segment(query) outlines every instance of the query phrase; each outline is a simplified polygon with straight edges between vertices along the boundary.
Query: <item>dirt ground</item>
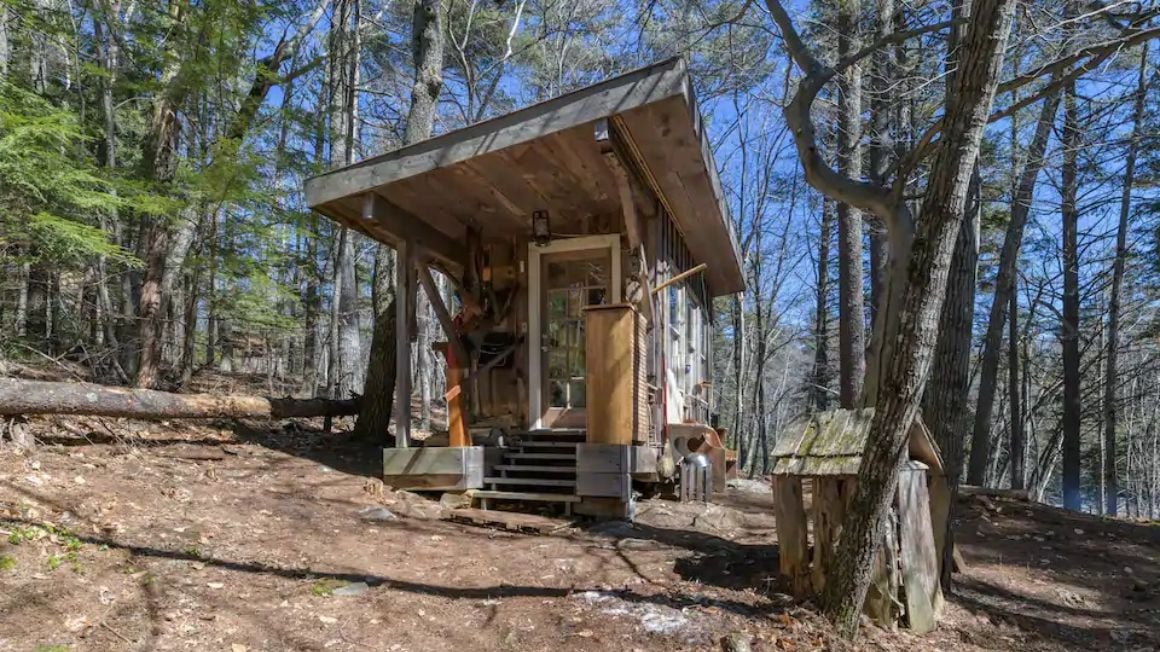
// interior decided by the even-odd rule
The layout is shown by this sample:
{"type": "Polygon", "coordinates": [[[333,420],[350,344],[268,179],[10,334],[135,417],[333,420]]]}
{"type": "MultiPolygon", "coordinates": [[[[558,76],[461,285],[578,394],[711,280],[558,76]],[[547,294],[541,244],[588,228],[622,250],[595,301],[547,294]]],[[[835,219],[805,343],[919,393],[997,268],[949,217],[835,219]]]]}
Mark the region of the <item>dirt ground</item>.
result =
{"type": "Polygon", "coordinates": [[[32,426],[42,445],[33,454],[0,453],[0,651],[121,650],[345,650],[717,650],[724,635],[748,636],[754,650],[866,649],[871,650],[1150,650],[1160,648],[1160,526],[1109,521],[1001,499],[966,499],[956,529],[969,572],[959,575],[939,630],[924,637],[867,626],[853,646],[836,640],[812,610],[781,593],[775,579],[777,550],[769,493],[760,482],[742,482],[713,506],[686,505],[656,500],[641,503],[638,524],[570,525],[548,535],[513,534],[441,521],[439,503],[385,489],[375,478],[377,455],[313,424],[145,422],[74,417],[34,419],[32,426]]]}

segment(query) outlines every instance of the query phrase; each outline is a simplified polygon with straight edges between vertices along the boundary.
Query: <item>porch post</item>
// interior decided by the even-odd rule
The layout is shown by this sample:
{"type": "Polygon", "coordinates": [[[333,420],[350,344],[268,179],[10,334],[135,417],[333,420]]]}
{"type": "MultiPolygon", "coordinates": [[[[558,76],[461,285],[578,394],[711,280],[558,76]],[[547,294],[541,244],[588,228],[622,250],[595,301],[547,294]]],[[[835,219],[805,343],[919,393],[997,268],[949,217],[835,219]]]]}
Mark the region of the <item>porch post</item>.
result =
{"type": "Polygon", "coordinates": [[[413,302],[414,292],[414,249],[411,243],[405,240],[400,240],[396,249],[396,328],[395,332],[396,362],[396,390],[395,405],[396,427],[396,448],[406,448],[410,447],[411,385],[410,307],[413,302]]]}

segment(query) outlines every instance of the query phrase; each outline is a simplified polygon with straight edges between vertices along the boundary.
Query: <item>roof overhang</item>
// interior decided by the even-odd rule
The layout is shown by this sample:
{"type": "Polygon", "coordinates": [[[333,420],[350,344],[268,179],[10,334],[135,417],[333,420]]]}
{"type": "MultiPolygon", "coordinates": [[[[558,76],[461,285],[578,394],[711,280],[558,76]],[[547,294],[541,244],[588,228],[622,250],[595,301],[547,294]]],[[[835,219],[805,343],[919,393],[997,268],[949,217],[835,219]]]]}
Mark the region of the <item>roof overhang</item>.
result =
{"type": "Polygon", "coordinates": [[[712,295],[723,295],[745,290],[740,253],[684,60],[676,57],[561,96],[305,180],[306,205],[328,217],[387,243],[414,238],[450,266],[468,225],[479,226],[485,234],[525,233],[533,210],[548,209],[568,216],[617,200],[593,134],[596,123],[611,120],[629,138],[695,260],[707,264],[706,275],[712,295]]]}

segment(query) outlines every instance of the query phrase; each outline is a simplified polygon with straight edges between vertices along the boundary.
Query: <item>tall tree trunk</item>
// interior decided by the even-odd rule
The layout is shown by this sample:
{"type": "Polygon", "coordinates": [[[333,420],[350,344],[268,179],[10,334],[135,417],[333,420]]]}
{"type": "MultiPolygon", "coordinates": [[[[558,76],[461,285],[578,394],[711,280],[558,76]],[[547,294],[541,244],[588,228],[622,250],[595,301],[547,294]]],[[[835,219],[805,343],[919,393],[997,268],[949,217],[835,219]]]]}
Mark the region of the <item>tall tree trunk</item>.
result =
{"type": "Polygon", "coordinates": [[[1009,296],[1013,292],[1018,254],[1029,213],[1037,179],[1044,162],[1044,157],[1060,101],[1059,93],[1054,93],[1044,99],[1027,159],[1013,199],[1011,214],[1000,255],[999,267],[995,284],[995,295],[991,306],[984,340],[979,385],[967,478],[969,483],[979,485],[984,482],[990,453],[990,433],[994,400],[997,389],[998,368],[1001,349],[1004,322],[1008,308],[1009,296]]]}
{"type": "Polygon", "coordinates": [[[306,396],[314,396],[318,388],[318,372],[319,362],[318,335],[320,307],[319,278],[316,261],[317,255],[317,218],[311,215],[308,219],[312,227],[306,241],[305,264],[307,268],[303,275],[302,299],[303,307],[303,378],[300,393],[306,396]]]}
{"type": "Polygon", "coordinates": [[[1078,223],[1079,215],[1077,203],[1078,183],[1078,149],[1080,145],[1079,119],[1075,83],[1071,82],[1066,85],[1064,101],[1064,121],[1062,138],[1063,160],[1061,175],[1062,261],[1063,277],[1062,316],[1060,327],[1063,373],[1063,441],[1062,446],[1063,466],[1062,475],[1064,508],[1080,511],[1083,503],[1081,489],[1081,378],[1080,373],[1078,223]]]}
{"type": "Polygon", "coordinates": [[[943,127],[931,165],[919,222],[907,257],[898,257],[892,267],[892,295],[897,292],[901,302],[896,327],[890,329],[884,342],[891,342],[880,384],[869,438],[858,473],[858,481],[835,556],[826,572],[827,579],[822,600],[826,614],[847,637],[855,635],[868,588],[874,559],[881,542],[881,528],[893,500],[901,461],[911,426],[916,418],[935,350],[948,273],[965,210],[970,183],[1001,68],[1014,2],[1010,0],[976,0],[972,9],[973,20],[963,39],[960,72],[954,76],[942,123],[943,127]]]}
{"type": "Polygon", "coordinates": [[[0,79],[6,78],[9,73],[9,63],[11,56],[11,51],[8,26],[9,18],[7,5],[0,5],[0,79]]]}
{"type": "Polygon", "coordinates": [[[49,293],[50,277],[42,263],[33,263],[28,266],[26,278],[27,296],[26,305],[26,334],[34,340],[42,344],[46,342],[51,334],[49,314],[51,309],[49,293]]]}
{"type": "Polygon", "coordinates": [[[17,303],[13,328],[18,337],[25,337],[28,333],[28,314],[30,295],[31,271],[31,265],[26,262],[19,265],[19,283],[17,293],[17,303]]]}
{"type": "Polygon", "coordinates": [[[1025,484],[1025,438],[1023,424],[1022,401],[1019,368],[1018,302],[1016,291],[1011,291],[1009,302],[1008,357],[1008,389],[1010,409],[1010,437],[1011,489],[1023,489],[1025,484]]]}
{"type": "Polygon", "coordinates": [[[189,274],[186,292],[186,301],[182,320],[184,324],[183,338],[181,342],[181,350],[179,376],[181,385],[185,387],[190,381],[194,372],[196,352],[197,310],[199,299],[200,268],[196,268],[189,274]]]}
{"type": "MultiPolygon", "coordinates": [[[[135,382],[136,387],[151,388],[159,381],[165,308],[163,287],[172,235],[164,219],[143,215],[140,233],[139,250],[145,263],[138,303],[139,349],[135,382]]],[[[159,81],[142,144],[141,172],[146,179],[162,187],[168,187],[175,178],[177,166],[177,146],[180,127],[177,117],[178,108],[189,92],[189,86],[180,74],[182,61],[175,53],[165,52],[167,59],[159,81]]],[[[181,22],[187,7],[185,2],[172,2],[169,7],[169,21],[174,24],[181,22]]]]}
{"type": "MultiPolygon", "coordinates": [[[[114,0],[105,7],[106,15],[93,20],[94,36],[101,48],[102,64],[105,74],[99,78],[100,102],[103,126],[103,138],[101,143],[102,163],[110,173],[115,173],[117,162],[117,125],[113,90],[118,71],[119,45],[112,35],[113,24],[120,12],[120,0],[114,0]]],[[[124,320],[118,319],[108,287],[108,260],[102,255],[97,257],[97,293],[102,315],[102,326],[106,343],[112,348],[115,366],[121,376],[126,375],[119,362],[126,355],[121,349],[118,333],[118,323],[124,320]]],[[[114,232],[114,242],[122,244],[117,236],[120,229],[121,218],[115,207],[109,215],[100,215],[102,228],[114,232]]],[[[128,382],[129,378],[123,377],[121,381],[128,382]]],[[[122,323],[122,333],[125,327],[122,323]]]]}
{"type": "MultiPolygon", "coordinates": [[[[28,37],[28,57],[30,85],[35,92],[42,95],[47,92],[48,79],[49,75],[48,66],[48,35],[36,25],[32,25],[28,37]]],[[[46,14],[48,9],[47,0],[32,0],[33,10],[38,21],[47,22],[48,18],[46,14]]]]}
{"type": "MultiPolygon", "coordinates": [[[[404,140],[406,144],[412,144],[430,137],[439,95],[442,87],[443,33],[439,0],[414,0],[412,10],[412,51],[415,74],[404,140]]],[[[408,327],[394,322],[395,309],[393,304],[385,312],[377,311],[368,365],[367,380],[355,433],[364,438],[381,440],[386,436],[393,405],[395,388],[396,356],[410,353],[395,351],[395,329],[408,327]]],[[[386,261],[385,251],[380,258],[386,261]]],[[[383,274],[385,270],[381,267],[378,273],[383,274]]],[[[407,410],[411,406],[398,406],[407,410]]]]}
{"type": "MultiPolygon", "coordinates": [[[[831,200],[823,198],[817,264],[814,337],[815,349],[813,379],[814,408],[819,412],[826,411],[829,406],[829,390],[831,379],[831,373],[829,357],[829,279],[830,249],[833,236],[833,223],[835,215],[835,203],[831,200]]],[[[742,387],[738,381],[738,390],[742,387]]]]}
{"type": "MultiPolygon", "coordinates": [[[[331,55],[333,59],[331,109],[331,165],[349,165],[354,162],[357,137],[358,105],[357,85],[360,57],[358,36],[360,19],[359,0],[339,0],[331,29],[331,55]]],[[[359,327],[357,278],[355,271],[355,235],[343,226],[340,231],[335,261],[333,283],[334,290],[331,333],[330,384],[332,398],[348,397],[355,389],[358,372],[356,368],[362,359],[359,327]]]]}
{"type": "MultiPolygon", "coordinates": [[[[855,408],[862,392],[865,370],[864,304],[862,239],[863,233],[861,212],[845,203],[838,203],[839,273],[839,327],[840,403],[843,408],[855,408]]],[[[857,178],[861,172],[861,67],[855,64],[844,72],[839,80],[837,155],[838,172],[846,177],[857,178]]],[[[837,13],[838,58],[849,56],[860,48],[857,32],[860,4],[852,0],[841,0],[837,13]]]]}
{"type": "MultiPolygon", "coordinates": [[[[869,176],[876,184],[885,185],[887,168],[894,150],[896,125],[892,124],[894,112],[892,104],[897,100],[897,51],[892,48],[882,47],[873,55],[871,109],[871,135],[869,157],[869,176]]],[[[885,293],[885,286],[889,276],[889,242],[885,226],[880,218],[876,217],[869,227],[870,263],[870,318],[872,325],[878,317],[879,304],[885,293]]],[[[896,7],[894,0],[876,0],[875,41],[884,41],[894,32],[896,7]]]]}
{"type": "Polygon", "coordinates": [[[1106,491],[1106,514],[1114,516],[1118,514],[1118,497],[1119,489],[1116,471],[1117,443],[1117,406],[1116,387],[1118,380],[1119,321],[1121,308],[1121,298],[1127,253],[1127,234],[1131,209],[1131,196],[1134,180],[1137,152],[1144,113],[1149,44],[1145,43],[1141,48],[1138,81],[1134,103],[1132,136],[1128,144],[1116,240],[1116,251],[1113,267],[1113,280],[1109,298],[1106,351],[1106,363],[1104,389],[1104,446],[1105,450],[1103,474],[1106,491]]]}
{"type": "MultiPolygon", "coordinates": [[[[970,379],[970,360],[979,241],[981,202],[981,181],[977,164],[972,171],[963,221],[956,239],[941,316],[941,326],[934,356],[934,362],[924,397],[923,414],[942,452],[952,487],[957,487],[962,464],[962,446],[969,416],[968,398],[970,379]]],[[[948,77],[946,102],[953,101],[949,94],[958,69],[959,49],[965,27],[956,26],[951,28],[947,44],[948,56],[945,66],[948,77]]],[[[961,20],[970,12],[965,0],[956,0],[952,7],[952,19],[961,20]]],[[[949,564],[944,564],[944,576],[949,577],[949,564]]]]}
{"type": "Polygon", "coordinates": [[[732,346],[734,373],[735,397],[735,408],[733,418],[733,436],[739,460],[743,460],[746,453],[744,431],[745,416],[744,401],[744,372],[746,339],[744,313],[744,306],[742,302],[742,294],[734,294],[731,302],[732,310],[733,339],[732,346]]]}

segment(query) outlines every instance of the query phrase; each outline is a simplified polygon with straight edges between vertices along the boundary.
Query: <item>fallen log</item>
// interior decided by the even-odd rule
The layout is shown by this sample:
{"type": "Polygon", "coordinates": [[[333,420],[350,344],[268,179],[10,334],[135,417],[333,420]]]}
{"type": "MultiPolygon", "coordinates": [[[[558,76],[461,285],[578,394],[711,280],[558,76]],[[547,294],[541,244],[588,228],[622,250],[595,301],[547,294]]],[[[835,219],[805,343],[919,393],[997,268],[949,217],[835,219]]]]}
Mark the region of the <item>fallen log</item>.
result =
{"type": "Polygon", "coordinates": [[[1006,489],[994,488],[971,485],[959,485],[958,492],[960,496],[968,496],[995,497],[1026,502],[1031,502],[1029,491],[1025,489],[1006,489]]]}
{"type": "Polygon", "coordinates": [[[114,387],[88,383],[55,382],[0,378],[0,415],[58,414],[157,419],[251,418],[331,417],[357,415],[358,400],[349,400],[276,398],[246,395],[182,394],[151,390],[114,387]]]}

